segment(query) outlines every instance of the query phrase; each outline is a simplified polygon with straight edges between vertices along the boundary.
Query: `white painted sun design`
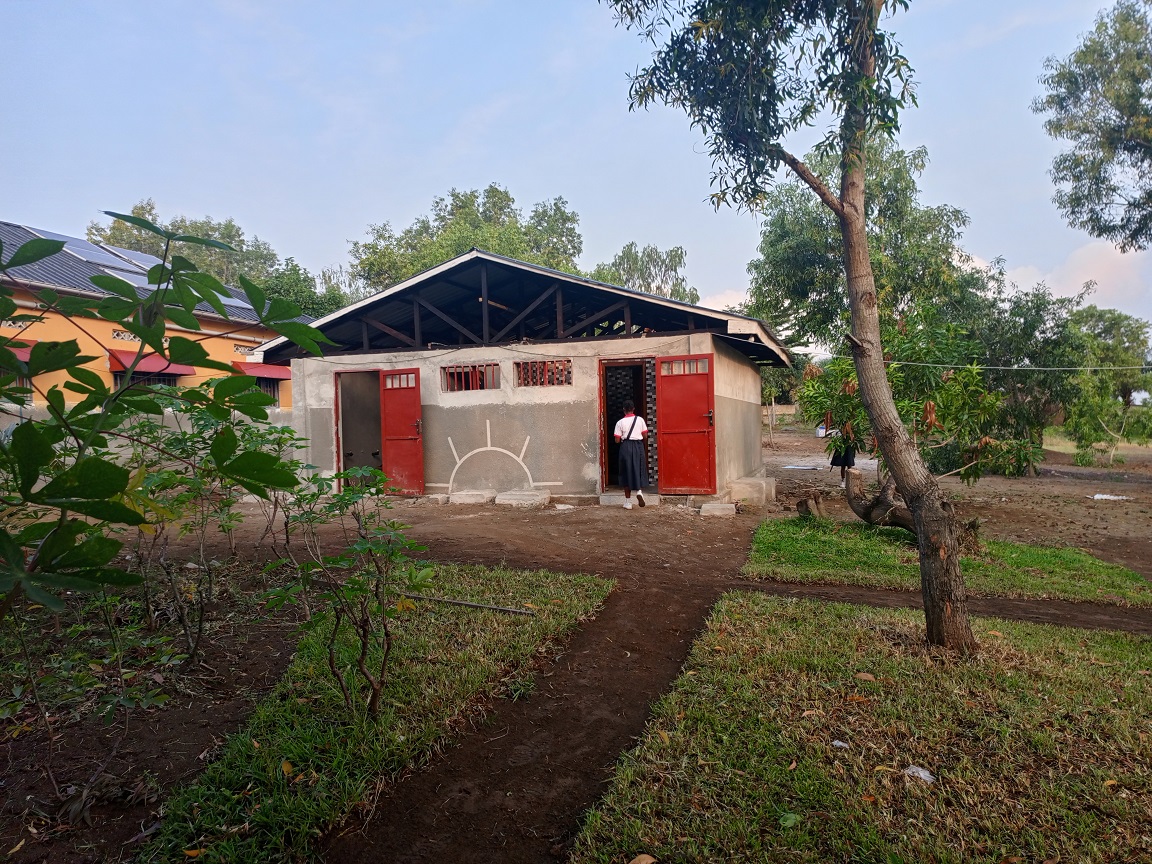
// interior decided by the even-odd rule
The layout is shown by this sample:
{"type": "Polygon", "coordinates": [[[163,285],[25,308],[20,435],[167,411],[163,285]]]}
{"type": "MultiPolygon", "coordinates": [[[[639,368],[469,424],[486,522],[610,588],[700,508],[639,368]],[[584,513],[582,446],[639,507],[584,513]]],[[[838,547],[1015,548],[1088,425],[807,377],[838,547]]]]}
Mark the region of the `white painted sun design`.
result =
{"type": "Polygon", "coordinates": [[[447,440],[455,460],[455,464],[448,483],[429,483],[428,486],[447,487],[451,493],[455,487],[455,478],[460,468],[468,459],[481,453],[490,452],[495,452],[503,454],[515,461],[524,472],[528,479],[529,485],[533,488],[564,485],[562,481],[535,481],[530,470],[523,459],[527,451],[532,437],[527,435],[518,454],[504,447],[492,446],[491,420],[486,420],[486,445],[472,450],[461,456],[458,452],[454,442],[450,435],[447,440]]]}

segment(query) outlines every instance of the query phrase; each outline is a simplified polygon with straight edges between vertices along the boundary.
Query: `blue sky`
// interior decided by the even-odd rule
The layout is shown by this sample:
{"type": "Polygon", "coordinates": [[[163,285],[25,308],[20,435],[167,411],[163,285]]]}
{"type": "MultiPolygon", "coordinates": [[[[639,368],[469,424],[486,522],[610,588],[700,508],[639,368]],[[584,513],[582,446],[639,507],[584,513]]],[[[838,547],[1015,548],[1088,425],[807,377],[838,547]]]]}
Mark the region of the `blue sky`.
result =
{"type": "MultiPolygon", "coordinates": [[[[267,0],[72,0],[65,4],[4,0],[0,5],[5,122],[0,125],[0,218],[76,235],[104,209],[126,209],[142,198],[154,197],[161,215],[229,217],[313,271],[347,261],[348,242],[363,237],[368,224],[387,221],[402,228],[451,187],[476,188],[494,180],[508,187],[523,208],[560,194],[581,214],[586,267],[609,258],[628,240],[688,249],[688,277],[710,304],[734,303],[744,295],[747,263],[756,253],[759,226],[753,215],[708,206],[710,163],[684,116],[667,109],[628,112],[626,75],[644,61],[650,49],[634,35],[615,27],[608,9],[592,0],[430,0],[424,3],[267,0]]],[[[1125,255],[1065,225],[1052,204],[1048,165],[1057,149],[1029,108],[1046,55],[1067,55],[1107,3],[1094,0],[917,0],[893,22],[919,81],[920,106],[906,114],[901,144],[928,147],[932,163],[922,180],[925,202],[958,205],[972,217],[964,245],[982,261],[1000,256],[1021,285],[1043,279],[1064,294],[1091,278],[1100,283],[1094,301],[1152,319],[1152,261],[1146,253],[1125,255]]],[[[792,142],[800,153],[819,136],[815,133],[792,142]]]]}

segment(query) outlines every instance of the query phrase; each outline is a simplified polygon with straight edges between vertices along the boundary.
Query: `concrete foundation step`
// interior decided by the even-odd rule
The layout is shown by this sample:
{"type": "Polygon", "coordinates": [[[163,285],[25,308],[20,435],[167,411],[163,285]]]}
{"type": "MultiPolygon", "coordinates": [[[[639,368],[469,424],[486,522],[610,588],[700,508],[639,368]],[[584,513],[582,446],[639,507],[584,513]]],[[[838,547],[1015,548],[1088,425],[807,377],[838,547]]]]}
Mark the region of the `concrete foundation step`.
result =
{"type": "MultiPolygon", "coordinates": [[[[626,499],[622,492],[608,492],[602,493],[599,497],[599,502],[600,506],[619,507],[623,507],[626,500],[631,500],[636,508],[638,506],[634,492],[631,499],[626,499]]],[[[645,498],[646,506],[659,506],[661,498],[659,494],[645,492],[645,498]]]]}
{"type": "Polygon", "coordinates": [[[550,502],[550,494],[546,491],[522,490],[501,492],[495,498],[495,504],[524,508],[542,508],[550,502]]]}

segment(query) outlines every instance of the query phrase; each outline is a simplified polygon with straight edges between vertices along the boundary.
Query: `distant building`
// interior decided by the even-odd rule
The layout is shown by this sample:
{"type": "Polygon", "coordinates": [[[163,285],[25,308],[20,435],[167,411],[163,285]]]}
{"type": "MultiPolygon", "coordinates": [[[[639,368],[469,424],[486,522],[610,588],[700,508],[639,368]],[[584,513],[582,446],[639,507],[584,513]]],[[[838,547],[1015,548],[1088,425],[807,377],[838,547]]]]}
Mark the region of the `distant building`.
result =
{"type": "MultiPolygon", "coordinates": [[[[30,347],[10,349],[26,362],[34,342],[76,340],[82,354],[98,358],[86,365],[109,385],[118,384],[138,352],[140,340],[115,322],[97,318],[72,320],[54,311],[44,310],[33,293],[47,288],[63,294],[99,297],[112,296],[89,281],[93,275],[110,275],[132,284],[141,298],[153,291],[147,280],[148,269],[161,262],[153,256],[38,229],[0,221],[0,233],[5,259],[28,240],[43,238],[65,241],[65,250],[41,261],[0,274],[0,280],[11,288],[20,314],[41,313],[44,320],[27,324],[0,319],[0,340],[17,339],[30,347]]],[[[210,357],[256,377],[258,386],[277,399],[276,408],[292,408],[292,375],[286,367],[250,362],[259,345],[277,335],[260,324],[259,318],[243,294],[230,288],[231,296],[223,299],[230,316],[226,320],[204,303],[193,311],[202,329],[194,331],[168,323],[166,333],[202,340],[210,357]]],[[[132,375],[137,380],[192,386],[223,373],[172,363],[154,354],[144,357],[132,375]]],[[[42,392],[69,379],[66,371],[43,374],[34,382],[42,392]]],[[[33,395],[33,405],[43,405],[43,395],[33,395]]],[[[63,390],[66,400],[79,401],[69,390],[63,390]]]]}
{"type": "Polygon", "coordinates": [[[312,323],[336,344],[323,346],[324,357],[309,357],[285,339],[276,338],[262,348],[265,363],[292,363],[297,401],[293,424],[310,442],[307,461],[329,472],[356,466],[378,466],[409,494],[535,490],[573,499],[603,493],[617,485],[617,447],[611,432],[629,398],[653,431],[646,446],[650,478],[662,494],[727,497],[733,481],[763,475],[760,364],[789,366],[789,355],[764,322],[597,282],[474,249],[395,286],[312,323]]]}

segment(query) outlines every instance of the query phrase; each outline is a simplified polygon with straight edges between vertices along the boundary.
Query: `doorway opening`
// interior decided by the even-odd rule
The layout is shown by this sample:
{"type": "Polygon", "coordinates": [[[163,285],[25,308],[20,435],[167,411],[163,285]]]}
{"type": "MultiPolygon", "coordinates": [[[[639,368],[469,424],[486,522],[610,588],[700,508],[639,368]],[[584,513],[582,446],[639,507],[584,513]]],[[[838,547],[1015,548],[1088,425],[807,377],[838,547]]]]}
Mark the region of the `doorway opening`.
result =
{"type": "Polygon", "coordinates": [[[619,446],[615,441],[613,433],[617,421],[624,416],[623,405],[625,400],[633,400],[638,415],[644,418],[650,431],[646,445],[650,486],[657,486],[657,458],[656,421],[655,362],[649,358],[640,359],[601,361],[601,403],[602,407],[601,450],[601,488],[605,490],[619,486],[618,460],[619,446]]]}

